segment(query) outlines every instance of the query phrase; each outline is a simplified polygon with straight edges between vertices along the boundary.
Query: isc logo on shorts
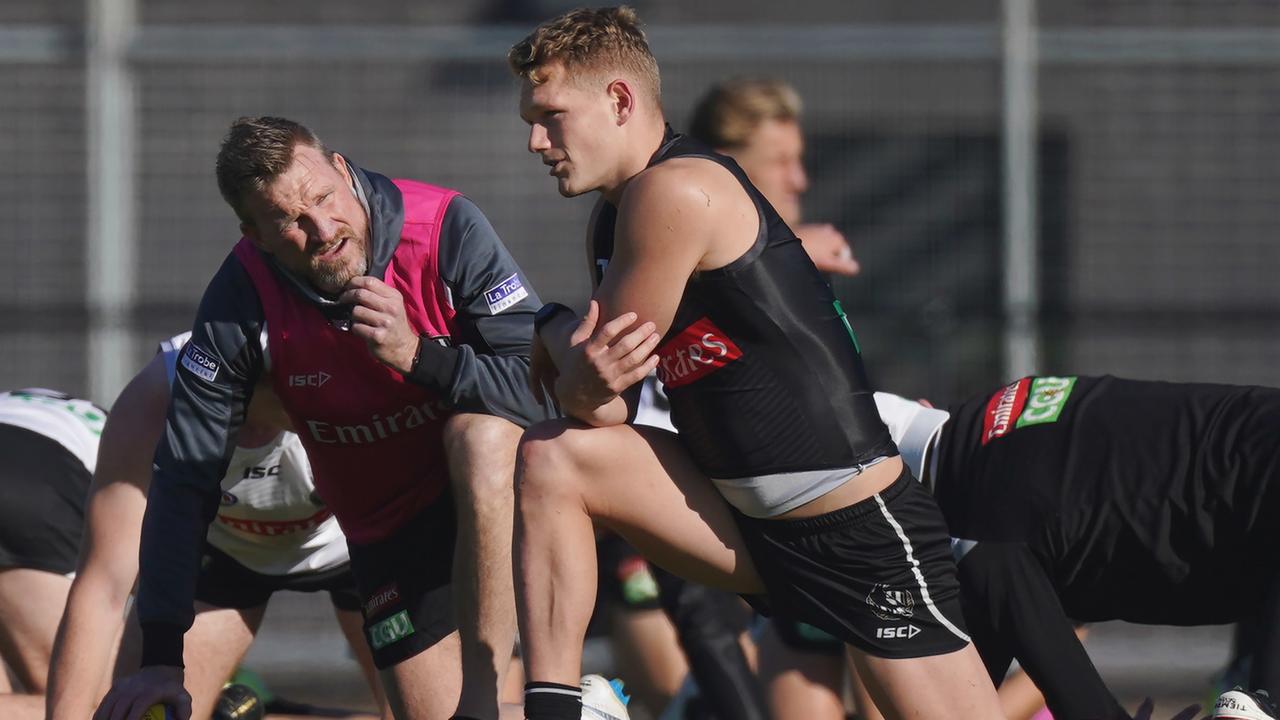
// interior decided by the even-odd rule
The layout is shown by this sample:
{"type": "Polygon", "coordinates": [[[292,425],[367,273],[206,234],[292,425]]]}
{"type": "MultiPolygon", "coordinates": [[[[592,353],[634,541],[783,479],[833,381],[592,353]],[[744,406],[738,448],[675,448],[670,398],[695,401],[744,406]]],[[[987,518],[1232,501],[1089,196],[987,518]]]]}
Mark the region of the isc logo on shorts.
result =
{"type": "Polygon", "coordinates": [[[876,637],[882,639],[910,639],[922,632],[919,628],[913,625],[890,627],[883,627],[877,628],[876,637]]]}
{"type": "Polygon", "coordinates": [[[394,615],[370,627],[368,631],[370,646],[375,650],[379,650],[389,645],[413,634],[415,630],[409,618],[407,611],[402,610],[394,615]]]}

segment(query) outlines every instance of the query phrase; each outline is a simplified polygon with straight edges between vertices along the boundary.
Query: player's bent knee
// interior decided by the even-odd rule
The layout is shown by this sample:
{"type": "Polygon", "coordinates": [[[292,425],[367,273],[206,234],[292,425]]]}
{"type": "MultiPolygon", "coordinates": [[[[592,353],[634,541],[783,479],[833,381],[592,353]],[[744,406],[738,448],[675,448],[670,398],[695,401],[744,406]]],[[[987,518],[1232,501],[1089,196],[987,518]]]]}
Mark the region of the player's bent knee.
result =
{"type": "Polygon", "coordinates": [[[524,433],[519,446],[517,456],[516,491],[517,503],[526,502],[533,498],[574,493],[576,470],[580,467],[579,460],[584,447],[580,437],[583,433],[575,433],[569,424],[558,421],[536,424],[524,433]]]}
{"type": "Polygon", "coordinates": [[[520,428],[509,420],[491,415],[471,413],[460,413],[452,416],[446,421],[443,433],[444,444],[449,457],[459,456],[471,459],[485,459],[495,455],[494,448],[503,444],[514,445],[520,436],[521,432],[520,428]]]}

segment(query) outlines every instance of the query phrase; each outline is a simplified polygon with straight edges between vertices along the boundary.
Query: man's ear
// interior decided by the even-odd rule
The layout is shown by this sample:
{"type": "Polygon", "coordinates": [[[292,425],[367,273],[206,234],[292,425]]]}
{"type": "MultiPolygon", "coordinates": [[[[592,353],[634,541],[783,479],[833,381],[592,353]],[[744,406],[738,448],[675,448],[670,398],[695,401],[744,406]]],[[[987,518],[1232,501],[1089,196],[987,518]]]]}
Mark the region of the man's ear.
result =
{"type": "Polygon", "coordinates": [[[625,80],[620,78],[611,82],[607,87],[607,92],[612,102],[615,112],[616,124],[620,126],[625,124],[636,112],[636,96],[631,85],[625,80]]]}
{"type": "Polygon", "coordinates": [[[246,222],[240,222],[240,228],[242,235],[250,240],[253,245],[263,252],[269,252],[263,242],[254,225],[246,222]]]}
{"type": "Polygon", "coordinates": [[[348,164],[344,157],[339,152],[333,152],[331,159],[335,167],[349,185],[353,183],[348,164]]]}

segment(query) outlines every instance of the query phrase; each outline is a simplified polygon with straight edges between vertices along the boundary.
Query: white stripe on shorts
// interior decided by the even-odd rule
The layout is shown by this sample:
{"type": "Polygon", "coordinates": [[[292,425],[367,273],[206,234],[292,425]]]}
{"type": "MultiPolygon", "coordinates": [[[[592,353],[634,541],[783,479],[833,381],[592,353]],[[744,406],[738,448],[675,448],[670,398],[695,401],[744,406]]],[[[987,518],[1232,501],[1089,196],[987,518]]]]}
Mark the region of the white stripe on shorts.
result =
{"type": "Polygon", "coordinates": [[[930,596],[926,581],[920,569],[919,563],[914,557],[913,547],[900,525],[892,515],[881,497],[880,493],[876,493],[874,497],[884,517],[895,531],[904,546],[907,558],[918,583],[923,601],[935,619],[954,634],[966,642],[971,642],[970,638],[943,615],[935,606],[930,596]]]}

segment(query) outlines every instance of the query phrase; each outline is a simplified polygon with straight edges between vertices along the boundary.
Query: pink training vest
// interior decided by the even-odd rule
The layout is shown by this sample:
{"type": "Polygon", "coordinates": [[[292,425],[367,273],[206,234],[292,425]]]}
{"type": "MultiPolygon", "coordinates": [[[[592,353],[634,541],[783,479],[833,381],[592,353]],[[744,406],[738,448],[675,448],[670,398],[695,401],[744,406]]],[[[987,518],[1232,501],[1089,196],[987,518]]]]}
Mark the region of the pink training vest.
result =
{"type": "MultiPolygon", "coordinates": [[[[317,490],[351,542],[366,544],[385,538],[428,505],[437,500],[449,483],[442,435],[443,424],[450,414],[434,391],[410,382],[374,358],[361,338],[333,327],[317,308],[281,281],[247,238],[242,238],[233,251],[256,287],[265,314],[272,385],[305,448],[313,470],[317,490]]],[[[405,221],[398,245],[382,279],[403,294],[409,325],[418,333],[430,337],[451,336],[454,316],[443,281],[439,278],[437,249],[442,218],[456,191],[407,180],[393,180],[403,194],[405,221]]]]}

